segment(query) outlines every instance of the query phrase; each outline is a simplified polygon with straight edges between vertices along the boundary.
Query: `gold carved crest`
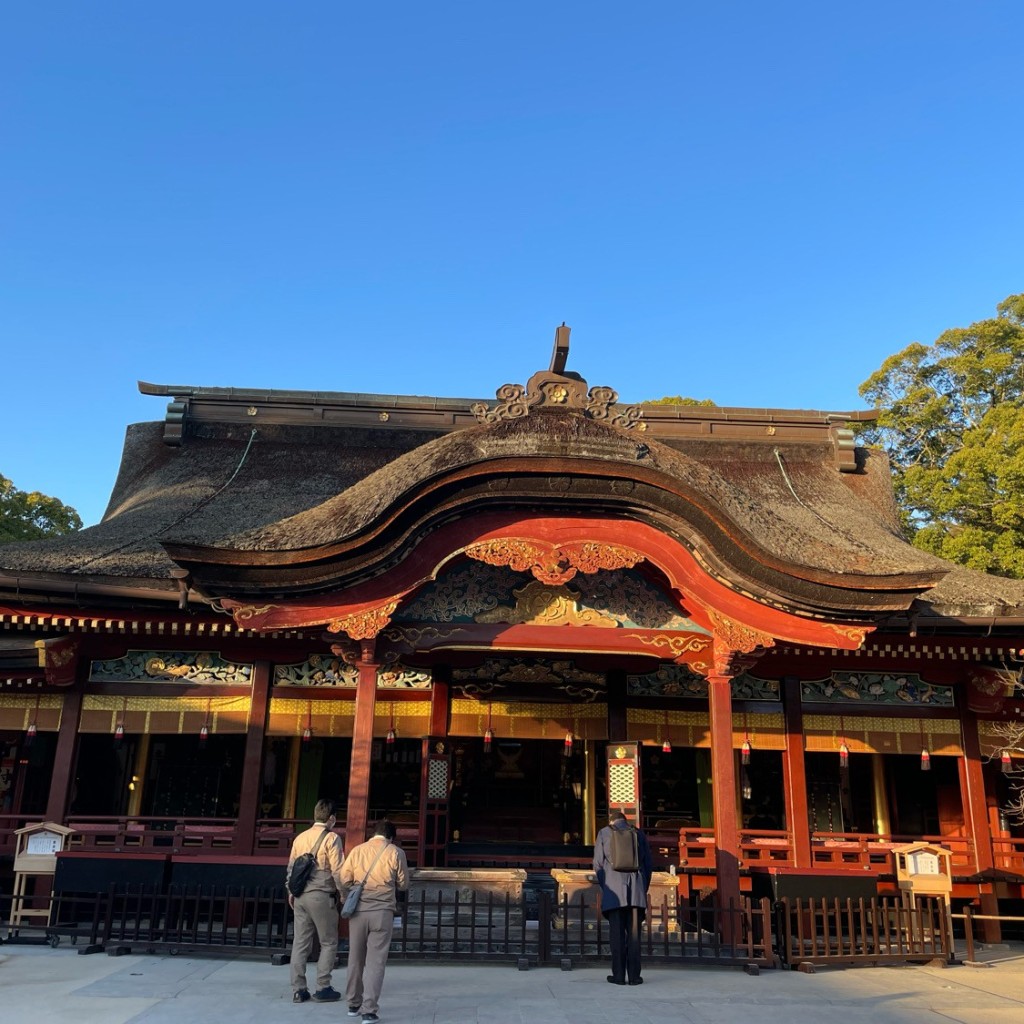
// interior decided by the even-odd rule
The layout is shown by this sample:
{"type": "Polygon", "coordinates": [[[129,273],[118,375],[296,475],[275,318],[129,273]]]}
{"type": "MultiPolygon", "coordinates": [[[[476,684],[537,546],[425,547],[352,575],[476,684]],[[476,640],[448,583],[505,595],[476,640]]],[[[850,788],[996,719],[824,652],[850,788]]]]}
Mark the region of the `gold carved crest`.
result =
{"type": "Polygon", "coordinates": [[[614,570],[633,567],[645,558],[642,554],[628,547],[588,541],[558,546],[524,538],[499,538],[468,546],[464,552],[473,559],[497,566],[507,566],[516,572],[529,572],[541,583],[557,585],[566,583],[579,573],[595,573],[601,570],[614,570]]]}
{"type": "Polygon", "coordinates": [[[601,628],[618,628],[618,622],[608,614],[592,609],[580,608],[577,595],[564,586],[553,586],[537,581],[532,581],[512,593],[517,599],[514,607],[502,606],[475,615],[475,621],[482,623],[500,623],[534,625],[560,625],[593,626],[601,628]]]}

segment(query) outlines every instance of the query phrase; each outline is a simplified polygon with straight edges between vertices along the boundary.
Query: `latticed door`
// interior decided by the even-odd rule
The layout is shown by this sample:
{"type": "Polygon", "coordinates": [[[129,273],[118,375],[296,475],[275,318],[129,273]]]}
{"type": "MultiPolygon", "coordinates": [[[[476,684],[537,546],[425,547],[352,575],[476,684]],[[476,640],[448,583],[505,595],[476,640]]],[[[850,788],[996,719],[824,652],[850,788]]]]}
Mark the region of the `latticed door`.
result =
{"type": "Polygon", "coordinates": [[[621,810],[633,825],[641,826],[641,784],[638,745],[634,742],[610,743],[607,749],[607,775],[608,811],[621,810]]]}
{"type": "Polygon", "coordinates": [[[449,801],[452,783],[451,747],[449,741],[442,737],[430,737],[425,740],[421,779],[421,820],[419,858],[419,865],[423,867],[445,867],[449,825],[449,801]]]}

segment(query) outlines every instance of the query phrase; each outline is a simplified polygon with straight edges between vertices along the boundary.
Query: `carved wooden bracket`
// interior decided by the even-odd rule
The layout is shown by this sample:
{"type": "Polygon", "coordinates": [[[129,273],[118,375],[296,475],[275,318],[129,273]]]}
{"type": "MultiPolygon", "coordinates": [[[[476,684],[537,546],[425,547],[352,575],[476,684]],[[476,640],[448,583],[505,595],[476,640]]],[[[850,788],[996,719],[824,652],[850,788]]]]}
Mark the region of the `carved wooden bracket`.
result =
{"type": "Polygon", "coordinates": [[[714,651],[714,661],[715,671],[724,675],[734,675],[751,667],[765,649],[775,646],[775,638],[771,635],[737,622],[712,609],[708,609],[708,615],[712,625],[715,638],[714,651]]]}
{"type": "Polygon", "coordinates": [[[327,625],[328,633],[344,633],[354,640],[362,640],[374,638],[390,623],[391,617],[399,603],[396,598],[376,607],[371,608],[330,621],[327,625]]]}

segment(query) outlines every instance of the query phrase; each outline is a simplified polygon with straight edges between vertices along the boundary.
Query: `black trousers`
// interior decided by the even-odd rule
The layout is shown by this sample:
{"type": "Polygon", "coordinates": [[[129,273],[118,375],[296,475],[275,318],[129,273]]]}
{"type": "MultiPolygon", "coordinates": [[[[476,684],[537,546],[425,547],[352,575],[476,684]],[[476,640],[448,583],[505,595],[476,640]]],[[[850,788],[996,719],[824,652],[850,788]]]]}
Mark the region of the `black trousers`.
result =
{"type": "Polygon", "coordinates": [[[604,915],[608,921],[610,932],[609,938],[612,966],[612,976],[616,982],[627,981],[634,984],[641,977],[641,927],[646,913],[644,908],[627,906],[608,910],[604,915]]]}

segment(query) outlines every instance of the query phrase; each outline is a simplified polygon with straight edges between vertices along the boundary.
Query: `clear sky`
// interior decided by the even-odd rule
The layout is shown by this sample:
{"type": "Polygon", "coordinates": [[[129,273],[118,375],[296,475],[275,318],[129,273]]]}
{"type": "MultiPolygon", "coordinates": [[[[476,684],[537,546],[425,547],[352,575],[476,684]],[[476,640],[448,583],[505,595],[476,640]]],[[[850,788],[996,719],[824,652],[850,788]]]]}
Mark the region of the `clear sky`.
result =
{"type": "Polygon", "coordinates": [[[890,353],[989,315],[1006,295],[1024,290],[1024,4],[1017,0],[623,2],[262,0],[14,0],[4,6],[0,51],[0,474],[76,506],[88,524],[100,518],[114,481],[126,423],[164,418],[165,400],[139,396],[137,382],[482,397],[547,365],[556,324],[573,327],[569,368],[631,402],[676,393],[723,405],[844,410],[862,407],[856,388],[890,353]]]}

